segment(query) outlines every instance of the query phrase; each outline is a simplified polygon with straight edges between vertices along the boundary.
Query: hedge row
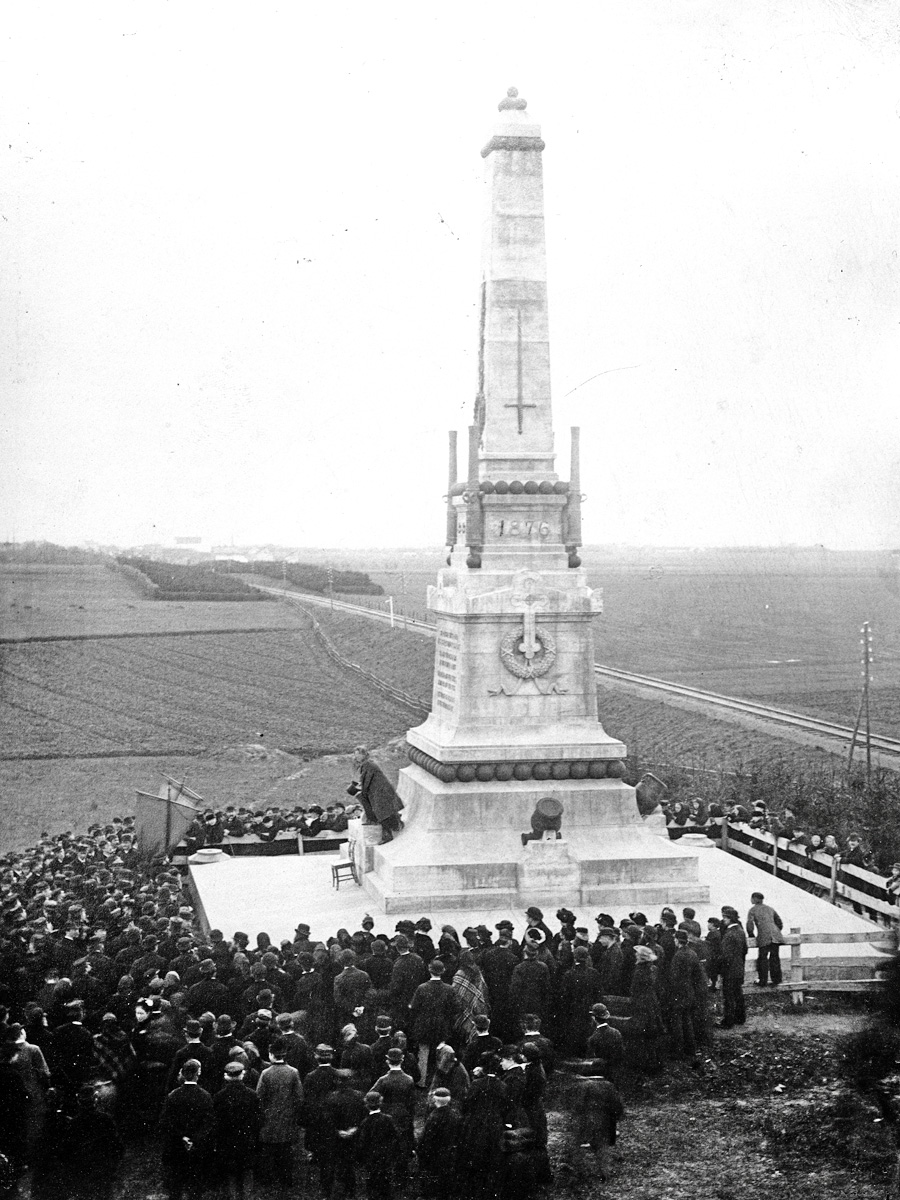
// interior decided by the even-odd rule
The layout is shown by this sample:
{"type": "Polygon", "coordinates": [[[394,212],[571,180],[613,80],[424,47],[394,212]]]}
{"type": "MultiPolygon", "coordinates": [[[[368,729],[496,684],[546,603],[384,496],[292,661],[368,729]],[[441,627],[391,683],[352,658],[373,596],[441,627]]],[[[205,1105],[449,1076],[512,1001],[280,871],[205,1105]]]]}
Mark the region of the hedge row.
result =
{"type": "Polygon", "coordinates": [[[209,601],[260,600],[264,598],[262,594],[228,573],[215,570],[205,565],[181,565],[138,557],[118,556],[117,561],[126,572],[134,571],[146,578],[155,589],[152,598],[162,600],[209,601]]]}

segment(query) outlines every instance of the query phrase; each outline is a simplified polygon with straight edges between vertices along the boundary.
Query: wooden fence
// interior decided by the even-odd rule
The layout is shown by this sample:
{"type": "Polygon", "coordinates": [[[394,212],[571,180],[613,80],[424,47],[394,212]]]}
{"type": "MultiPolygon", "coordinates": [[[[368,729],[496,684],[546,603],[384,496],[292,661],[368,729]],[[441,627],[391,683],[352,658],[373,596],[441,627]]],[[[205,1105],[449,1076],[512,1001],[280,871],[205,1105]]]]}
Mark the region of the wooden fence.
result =
{"type": "Polygon", "coordinates": [[[839,857],[802,849],[782,837],[776,839],[769,833],[753,829],[745,824],[734,824],[725,819],[705,827],[681,826],[667,826],[670,838],[676,840],[685,834],[704,834],[719,842],[721,848],[756,865],[770,873],[816,894],[834,904],[852,908],[861,915],[885,925],[894,926],[900,924],[900,907],[887,890],[885,877],[864,868],[842,864],[839,857]]]}
{"type": "Polygon", "coordinates": [[[772,874],[816,892],[833,904],[849,905],[859,914],[884,924],[895,926],[900,920],[900,909],[887,891],[885,877],[864,868],[842,864],[839,857],[815,852],[805,852],[802,847],[790,844],[786,838],[774,838],[771,834],[751,829],[745,825],[736,825],[725,820],[721,827],[722,848],[762,867],[772,874]]]}
{"type": "Polygon", "coordinates": [[[430,709],[425,701],[396,687],[389,682],[377,676],[359,664],[352,662],[341,655],[323,630],[311,611],[300,604],[301,609],[306,613],[311,622],[314,634],[330,658],[343,668],[350,671],[364,679],[384,695],[409,708],[421,718],[427,717],[430,709]]]}
{"type": "MultiPolygon", "coordinates": [[[[832,933],[803,933],[799,927],[792,927],[789,933],[784,935],[784,943],[790,947],[789,978],[778,985],[778,990],[791,992],[792,1004],[802,1005],[806,992],[843,992],[848,993],[871,992],[885,987],[884,981],[871,977],[859,979],[805,979],[802,946],[810,944],[852,944],[867,943],[875,950],[886,955],[897,954],[897,930],[878,930],[853,933],[838,932],[832,933]]],[[[858,959],[829,959],[829,966],[842,965],[857,965],[858,959]]],[[[757,945],[756,939],[750,939],[749,943],[752,948],[757,945]]]]}

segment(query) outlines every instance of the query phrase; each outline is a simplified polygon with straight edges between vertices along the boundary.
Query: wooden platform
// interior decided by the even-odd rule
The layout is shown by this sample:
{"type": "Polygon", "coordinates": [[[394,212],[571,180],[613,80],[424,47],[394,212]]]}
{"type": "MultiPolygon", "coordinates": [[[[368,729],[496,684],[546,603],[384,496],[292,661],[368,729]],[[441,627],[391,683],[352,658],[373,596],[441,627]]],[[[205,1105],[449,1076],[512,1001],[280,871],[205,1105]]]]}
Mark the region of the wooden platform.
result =
{"type": "MultiPolygon", "coordinates": [[[[228,937],[240,929],[254,939],[257,932],[266,931],[274,942],[292,937],[297,923],[309,924],[314,940],[324,940],[342,927],[355,932],[367,911],[375,918],[375,931],[393,934],[398,917],[381,914],[363,890],[345,881],[337,891],[332,886],[331,867],[342,858],[338,853],[268,858],[236,858],[190,867],[189,875],[198,910],[207,928],[218,928],[228,937]]],[[[854,914],[831,905],[710,845],[700,855],[701,878],[710,888],[710,904],[695,906],[700,924],[730,903],[745,919],[752,891],[760,890],[783,918],[785,932],[798,926],[805,934],[871,934],[878,927],[854,914]]],[[[830,941],[826,944],[804,944],[803,951],[806,978],[867,978],[886,956],[865,943],[830,941]]],[[[460,936],[464,927],[483,923],[492,929],[501,918],[511,920],[519,937],[525,928],[525,912],[508,909],[425,910],[412,916],[428,916],[436,932],[444,924],[451,924],[460,936]]],[[[582,908],[573,911],[594,938],[596,910],[582,908]]],[[[545,921],[555,929],[554,912],[544,905],[545,921]]],[[[786,978],[790,951],[786,946],[782,954],[786,978]]],[[[608,910],[617,923],[627,911],[608,910]]],[[[748,978],[756,956],[752,949],[748,960],[748,978]]],[[[659,911],[647,911],[647,918],[657,920],[659,911]]]]}

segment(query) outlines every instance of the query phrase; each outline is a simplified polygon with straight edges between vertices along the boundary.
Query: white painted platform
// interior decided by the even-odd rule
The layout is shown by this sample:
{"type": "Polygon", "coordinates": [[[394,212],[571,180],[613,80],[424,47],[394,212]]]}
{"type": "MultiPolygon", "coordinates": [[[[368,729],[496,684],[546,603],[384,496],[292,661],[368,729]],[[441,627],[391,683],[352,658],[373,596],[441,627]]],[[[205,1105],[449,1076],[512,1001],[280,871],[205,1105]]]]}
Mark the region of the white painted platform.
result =
{"type": "MultiPolygon", "coordinates": [[[[275,943],[292,936],[298,922],[309,924],[313,940],[324,940],[343,927],[354,933],[366,911],[374,916],[376,932],[393,933],[398,916],[382,914],[352,881],[343,881],[339,890],[332,888],[331,866],[343,860],[337,853],[266,858],[227,858],[219,862],[189,868],[208,926],[222,930],[226,937],[241,929],[254,941],[257,932],[266,931],[275,943]]],[[[804,933],[872,932],[880,927],[772,876],[709,843],[700,850],[700,879],[710,887],[710,904],[693,906],[703,927],[708,916],[719,916],[721,905],[733,905],[745,920],[752,891],[760,890],[783,918],[785,930],[798,926],[804,933]]],[[[885,957],[864,943],[836,943],[802,946],[807,978],[835,975],[860,978],[870,977],[875,963],[885,957]]],[[[511,919],[519,937],[525,928],[525,912],[504,908],[489,910],[424,909],[410,917],[427,916],[438,933],[442,924],[452,924],[459,934],[469,925],[485,924],[492,929],[500,919],[511,919]]],[[[594,937],[597,908],[572,910],[594,937]]],[[[554,910],[543,904],[545,921],[555,929],[554,910]]],[[[617,923],[628,910],[606,909],[617,923]]],[[[658,910],[645,913],[652,920],[658,919],[658,910]]],[[[756,956],[752,949],[748,961],[748,972],[756,956]]],[[[781,956],[785,963],[790,955],[786,947],[781,956]]]]}

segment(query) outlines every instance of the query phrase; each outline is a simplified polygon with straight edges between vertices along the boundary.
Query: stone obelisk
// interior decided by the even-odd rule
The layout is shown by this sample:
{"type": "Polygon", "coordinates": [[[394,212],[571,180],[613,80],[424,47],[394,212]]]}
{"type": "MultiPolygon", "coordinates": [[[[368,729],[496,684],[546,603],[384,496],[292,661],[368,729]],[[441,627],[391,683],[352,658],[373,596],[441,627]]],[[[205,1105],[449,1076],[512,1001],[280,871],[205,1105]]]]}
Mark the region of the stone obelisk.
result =
{"type": "Polygon", "coordinates": [[[451,471],[447,517],[448,565],[427,597],[437,621],[433,708],[425,723],[408,732],[410,766],[401,773],[399,791],[407,807],[405,833],[370,852],[364,885],[388,912],[449,908],[482,909],[527,903],[651,904],[705,899],[706,891],[698,882],[698,859],[644,827],[632,788],[624,783],[626,746],[606,734],[598,718],[593,625],[602,605],[580,565],[581,513],[577,430],[573,430],[570,479],[562,482],[556,472],[551,408],[541,132],[513,88],[499,105],[500,118],[482,154],[486,167],[486,199],[482,251],[478,385],[464,482],[455,480],[455,434],[451,436],[451,471]]]}

